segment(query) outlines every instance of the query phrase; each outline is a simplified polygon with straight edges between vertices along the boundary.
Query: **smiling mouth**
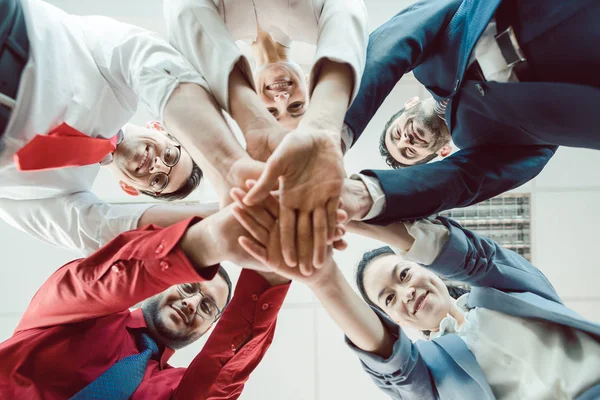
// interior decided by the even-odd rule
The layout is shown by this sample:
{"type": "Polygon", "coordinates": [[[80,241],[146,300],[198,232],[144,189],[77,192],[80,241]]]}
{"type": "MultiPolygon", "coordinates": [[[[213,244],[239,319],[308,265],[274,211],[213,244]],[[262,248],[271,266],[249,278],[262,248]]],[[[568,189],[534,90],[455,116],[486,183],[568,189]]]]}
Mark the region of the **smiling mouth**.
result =
{"type": "Polygon", "coordinates": [[[428,292],[426,292],[419,297],[418,297],[415,303],[415,305],[413,309],[413,315],[417,313],[424,305],[428,295],[428,292]]]}
{"type": "Polygon", "coordinates": [[[146,146],[144,153],[139,157],[138,166],[135,171],[137,174],[141,174],[148,166],[150,158],[149,150],[149,146],[146,146]]]}
{"type": "Polygon", "coordinates": [[[284,80],[280,80],[282,81],[277,81],[266,86],[267,91],[268,90],[279,91],[283,91],[287,90],[292,86],[293,82],[292,81],[284,80]]]}
{"type": "Polygon", "coordinates": [[[188,323],[187,318],[183,312],[181,310],[174,306],[171,306],[176,312],[183,322],[183,323],[187,325],[188,323]]]}

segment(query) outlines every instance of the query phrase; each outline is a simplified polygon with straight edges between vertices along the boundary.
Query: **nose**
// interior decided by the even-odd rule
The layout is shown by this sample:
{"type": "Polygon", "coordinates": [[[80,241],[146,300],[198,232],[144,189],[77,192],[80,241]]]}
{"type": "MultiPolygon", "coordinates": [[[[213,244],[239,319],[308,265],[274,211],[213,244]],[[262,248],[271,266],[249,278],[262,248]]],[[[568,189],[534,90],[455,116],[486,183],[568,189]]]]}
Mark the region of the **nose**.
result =
{"type": "Polygon", "coordinates": [[[154,162],[150,169],[150,173],[154,173],[161,172],[166,173],[169,171],[169,167],[165,165],[161,158],[157,155],[154,160],[154,162]]]}
{"type": "Polygon", "coordinates": [[[201,296],[198,294],[195,295],[182,300],[182,304],[186,310],[187,310],[190,315],[194,315],[195,314],[201,300],[201,296]]]}
{"type": "Polygon", "coordinates": [[[413,145],[414,143],[414,139],[411,134],[405,133],[402,136],[402,142],[406,143],[404,144],[409,144],[413,145]]]}
{"type": "Polygon", "coordinates": [[[411,287],[406,290],[404,296],[403,301],[405,304],[414,299],[415,291],[415,289],[411,287]]]}
{"type": "Polygon", "coordinates": [[[287,100],[288,102],[290,96],[288,92],[284,91],[285,92],[281,92],[274,97],[275,102],[278,103],[287,103],[287,100]]]}

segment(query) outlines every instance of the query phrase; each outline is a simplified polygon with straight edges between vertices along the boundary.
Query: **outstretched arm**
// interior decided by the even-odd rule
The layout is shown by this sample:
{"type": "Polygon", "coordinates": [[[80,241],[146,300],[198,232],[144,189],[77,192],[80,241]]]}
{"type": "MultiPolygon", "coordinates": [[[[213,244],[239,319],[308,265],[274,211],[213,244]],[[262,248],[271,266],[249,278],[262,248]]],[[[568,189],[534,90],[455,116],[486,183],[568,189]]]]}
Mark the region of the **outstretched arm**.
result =
{"type": "MultiPolygon", "coordinates": [[[[306,278],[297,268],[288,268],[282,260],[278,228],[275,223],[269,233],[268,238],[261,240],[245,237],[240,238],[241,245],[260,262],[268,266],[273,271],[287,278],[300,281],[309,286],[330,315],[347,336],[347,342],[360,358],[364,369],[381,389],[394,399],[411,399],[434,398],[434,392],[428,370],[417,349],[398,326],[383,317],[378,316],[351,288],[335,264],[332,258],[332,249],[328,248],[328,255],[325,266],[306,278]]],[[[236,209],[236,218],[251,232],[262,228],[254,216],[254,211],[244,207],[236,209]]]]}
{"type": "Polygon", "coordinates": [[[421,0],[409,6],[371,33],[367,49],[366,65],[358,93],[346,116],[345,122],[354,133],[354,144],[360,136],[385,99],[403,75],[413,70],[431,51],[435,47],[438,36],[444,30],[463,0],[421,0]]]}
{"type": "Polygon", "coordinates": [[[243,270],[238,282],[232,299],[201,352],[192,362],[188,368],[174,394],[173,399],[237,399],[241,394],[248,378],[263,358],[273,339],[276,326],[277,316],[289,288],[289,280],[280,277],[267,280],[254,271],[243,270]]]}
{"type": "Polygon", "coordinates": [[[247,152],[256,160],[265,161],[284,136],[285,131],[272,116],[256,94],[253,84],[252,72],[248,61],[243,55],[227,29],[219,10],[212,0],[171,0],[164,2],[163,9],[170,43],[186,57],[198,72],[202,74],[216,99],[219,107],[228,112],[238,123],[247,143],[247,152]]]}
{"type": "Polygon", "coordinates": [[[445,210],[472,205],[522,185],[538,175],[556,151],[557,146],[522,146],[520,147],[497,147],[489,148],[481,147],[462,150],[439,162],[414,166],[398,170],[366,170],[361,173],[376,178],[385,194],[385,206],[382,213],[366,222],[373,224],[386,225],[396,222],[424,218],[445,210]],[[400,208],[389,205],[401,205],[400,208]]]}

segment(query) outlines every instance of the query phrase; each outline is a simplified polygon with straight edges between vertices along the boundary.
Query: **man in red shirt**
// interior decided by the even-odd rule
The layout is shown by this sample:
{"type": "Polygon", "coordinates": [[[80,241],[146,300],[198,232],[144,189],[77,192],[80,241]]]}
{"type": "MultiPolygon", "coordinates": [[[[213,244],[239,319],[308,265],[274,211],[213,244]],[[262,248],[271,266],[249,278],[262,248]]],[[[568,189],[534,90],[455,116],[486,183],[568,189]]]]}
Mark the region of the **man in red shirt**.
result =
{"type": "MultiPolygon", "coordinates": [[[[35,295],[12,337],[0,345],[0,399],[66,399],[82,391],[126,357],[145,353],[140,338],[149,336],[158,346],[158,352],[148,361],[140,383],[133,386],[131,399],[235,399],[241,394],[244,384],[267,350],[273,338],[277,315],[289,287],[288,281],[273,275],[247,270],[242,272],[231,303],[220,317],[231,295],[229,279],[218,263],[226,259],[247,266],[253,263],[237,243],[237,238],[246,233],[233,217],[231,206],[203,220],[189,219],[163,229],[152,225],[123,233],[88,258],[72,261],[53,274],[35,295]],[[204,348],[188,368],[172,368],[167,363],[174,350],[193,342],[205,333],[217,319],[221,319],[204,348]],[[129,311],[130,307],[145,299],[141,309],[129,311]]],[[[120,376],[129,375],[126,369],[120,376]]]]}

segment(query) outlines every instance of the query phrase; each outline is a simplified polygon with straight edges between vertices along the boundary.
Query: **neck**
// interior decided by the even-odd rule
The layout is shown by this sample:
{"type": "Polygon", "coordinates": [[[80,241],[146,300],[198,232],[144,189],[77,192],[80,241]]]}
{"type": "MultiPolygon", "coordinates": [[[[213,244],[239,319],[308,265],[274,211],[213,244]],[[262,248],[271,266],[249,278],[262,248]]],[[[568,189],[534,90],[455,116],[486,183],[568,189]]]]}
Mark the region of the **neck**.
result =
{"type": "Polygon", "coordinates": [[[284,61],[289,61],[290,57],[290,49],[275,41],[269,33],[262,30],[260,26],[257,26],[258,30],[257,39],[252,44],[253,54],[256,60],[257,68],[267,64],[284,61]]]}
{"type": "Polygon", "coordinates": [[[457,305],[457,300],[453,299],[452,305],[449,311],[449,314],[457,321],[459,329],[462,326],[465,320],[463,313],[459,311],[457,305]]]}

